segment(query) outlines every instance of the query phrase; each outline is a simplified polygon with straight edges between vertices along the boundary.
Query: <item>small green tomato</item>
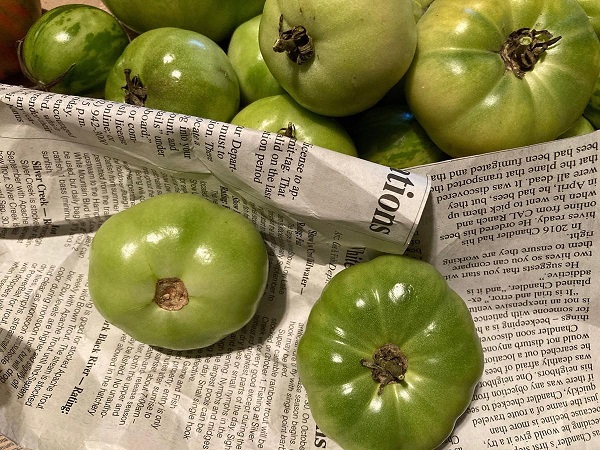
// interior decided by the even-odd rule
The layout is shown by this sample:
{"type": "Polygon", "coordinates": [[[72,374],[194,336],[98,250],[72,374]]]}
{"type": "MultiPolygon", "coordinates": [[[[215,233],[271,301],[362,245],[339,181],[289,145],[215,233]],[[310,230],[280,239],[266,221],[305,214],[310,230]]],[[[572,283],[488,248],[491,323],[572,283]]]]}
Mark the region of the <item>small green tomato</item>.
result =
{"type": "Polygon", "coordinates": [[[254,315],[267,283],[268,262],[265,244],[258,230],[245,217],[193,194],[169,193],[148,199],[116,214],[102,224],[92,240],[89,264],[89,292],[96,308],[107,321],[145,344],[169,349],[186,350],[209,346],[245,325],[254,315]]]}

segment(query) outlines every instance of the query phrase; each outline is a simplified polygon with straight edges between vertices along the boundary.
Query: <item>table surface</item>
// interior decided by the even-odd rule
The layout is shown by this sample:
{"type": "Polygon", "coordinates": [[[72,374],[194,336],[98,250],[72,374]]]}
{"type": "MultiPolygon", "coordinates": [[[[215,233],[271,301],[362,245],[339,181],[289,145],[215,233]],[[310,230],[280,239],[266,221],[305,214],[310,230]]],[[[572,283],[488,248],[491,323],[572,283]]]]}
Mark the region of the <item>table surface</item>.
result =
{"type": "Polygon", "coordinates": [[[106,7],[102,4],[101,0],[41,0],[42,8],[47,10],[66,3],[71,3],[86,4],[96,6],[106,10],[106,7]]]}

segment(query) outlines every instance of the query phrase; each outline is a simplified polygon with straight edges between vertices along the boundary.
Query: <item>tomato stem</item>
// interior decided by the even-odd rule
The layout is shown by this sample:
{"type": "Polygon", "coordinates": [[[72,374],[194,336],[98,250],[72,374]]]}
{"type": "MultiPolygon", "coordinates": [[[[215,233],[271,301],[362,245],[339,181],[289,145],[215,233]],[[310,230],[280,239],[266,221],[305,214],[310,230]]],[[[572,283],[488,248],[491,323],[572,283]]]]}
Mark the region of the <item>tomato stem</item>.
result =
{"type": "Polygon", "coordinates": [[[391,343],[387,343],[376,350],[373,356],[373,362],[362,358],[360,362],[363,366],[371,369],[371,376],[373,380],[379,383],[378,395],[381,395],[385,386],[391,383],[397,383],[403,381],[408,367],[408,361],[406,357],[396,345],[391,343]]]}
{"type": "Polygon", "coordinates": [[[278,132],[278,134],[292,139],[295,139],[295,126],[293,122],[288,122],[288,123],[287,127],[282,127],[278,132]]]}
{"type": "Polygon", "coordinates": [[[279,22],[279,34],[278,38],[273,46],[273,51],[280,53],[285,52],[290,60],[299,65],[306,63],[314,56],[314,47],[311,36],[310,38],[305,27],[300,25],[288,30],[283,31],[283,15],[280,15],[279,22]]]}
{"type": "Polygon", "coordinates": [[[560,40],[561,36],[554,37],[549,31],[545,30],[540,31],[528,28],[520,28],[510,34],[504,43],[500,51],[500,55],[505,63],[506,68],[514,73],[517,78],[522,79],[526,72],[533,70],[534,67],[546,50],[560,40]]]}
{"type": "Polygon", "coordinates": [[[125,92],[125,103],[138,106],[145,106],[145,102],[147,98],[147,88],[143,84],[141,80],[137,74],[131,79],[131,69],[127,68],[124,71],[126,85],[121,87],[125,92]]]}
{"type": "Polygon", "coordinates": [[[178,278],[175,277],[171,278],[162,278],[157,281],[156,286],[154,300],[159,307],[165,310],[172,311],[177,311],[183,308],[183,307],[189,303],[188,292],[182,280],[178,278]]]}

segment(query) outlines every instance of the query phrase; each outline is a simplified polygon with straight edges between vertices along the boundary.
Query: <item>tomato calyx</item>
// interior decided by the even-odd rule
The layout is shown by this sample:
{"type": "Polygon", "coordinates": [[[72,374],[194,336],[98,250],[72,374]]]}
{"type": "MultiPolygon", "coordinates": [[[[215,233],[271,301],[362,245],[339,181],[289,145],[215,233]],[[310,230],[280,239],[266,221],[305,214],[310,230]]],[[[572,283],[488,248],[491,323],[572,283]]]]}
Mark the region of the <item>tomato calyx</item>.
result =
{"type": "Polygon", "coordinates": [[[292,139],[295,139],[295,126],[293,122],[289,122],[287,126],[279,129],[278,134],[292,139]]]}
{"type": "Polygon", "coordinates": [[[517,78],[522,79],[526,72],[533,70],[535,65],[547,49],[560,40],[562,36],[555,37],[547,30],[537,30],[529,28],[520,28],[510,34],[504,43],[500,51],[500,54],[508,71],[512,71],[517,78]]]}
{"type": "Polygon", "coordinates": [[[283,15],[280,15],[279,20],[279,27],[278,38],[273,46],[273,51],[280,53],[285,52],[290,60],[299,65],[306,63],[314,56],[314,47],[311,36],[310,38],[305,27],[300,25],[296,26],[289,30],[283,31],[283,15]]]}
{"type": "Polygon", "coordinates": [[[156,284],[154,302],[162,309],[169,311],[178,311],[188,304],[189,300],[188,292],[182,280],[176,277],[159,279],[156,284]]]}
{"type": "Polygon", "coordinates": [[[373,380],[379,383],[378,395],[381,395],[385,386],[391,383],[397,383],[403,381],[408,367],[408,361],[406,357],[396,345],[391,343],[387,343],[376,350],[373,356],[373,362],[363,358],[360,362],[363,366],[371,369],[371,376],[373,380]]]}
{"type": "Polygon", "coordinates": [[[126,68],[128,69],[124,69],[125,80],[126,84],[122,88],[125,92],[125,103],[138,106],[145,106],[145,102],[147,98],[147,88],[143,84],[141,80],[137,74],[131,79],[131,69],[126,68]]]}

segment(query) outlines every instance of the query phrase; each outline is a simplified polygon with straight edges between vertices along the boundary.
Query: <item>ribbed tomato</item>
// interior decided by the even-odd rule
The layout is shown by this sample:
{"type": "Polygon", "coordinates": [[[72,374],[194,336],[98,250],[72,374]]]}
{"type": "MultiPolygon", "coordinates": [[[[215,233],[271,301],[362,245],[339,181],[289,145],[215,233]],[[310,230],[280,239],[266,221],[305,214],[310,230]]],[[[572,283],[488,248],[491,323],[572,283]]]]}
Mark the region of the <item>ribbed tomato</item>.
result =
{"type": "Polygon", "coordinates": [[[2,0],[0,3],[0,81],[5,81],[9,77],[19,73],[19,64],[17,54],[17,41],[24,38],[29,28],[41,15],[41,4],[40,0],[2,0]]]}
{"type": "Polygon", "coordinates": [[[507,0],[500,2],[472,0],[434,0],[417,24],[417,50],[405,79],[405,93],[409,108],[432,141],[443,151],[453,157],[461,157],[550,141],[565,132],[582,114],[593,93],[600,71],[600,43],[588,15],[576,0],[507,0]]]}

